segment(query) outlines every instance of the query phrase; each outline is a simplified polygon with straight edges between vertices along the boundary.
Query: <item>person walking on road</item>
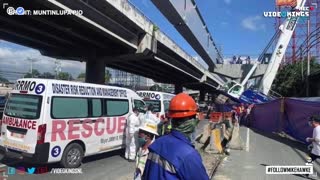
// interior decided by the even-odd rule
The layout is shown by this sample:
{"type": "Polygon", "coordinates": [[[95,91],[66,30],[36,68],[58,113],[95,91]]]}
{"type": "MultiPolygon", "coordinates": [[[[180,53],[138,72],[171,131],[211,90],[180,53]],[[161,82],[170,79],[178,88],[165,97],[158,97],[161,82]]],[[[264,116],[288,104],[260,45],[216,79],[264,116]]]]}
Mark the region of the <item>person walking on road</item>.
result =
{"type": "Polygon", "coordinates": [[[192,97],[184,93],[180,93],[173,98],[170,103],[168,115],[171,120],[172,126],[172,130],[170,133],[159,138],[149,147],[149,153],[145,168],[143,175],[144,179],[158,179],[156,180],[164,179],[169,180],[173,179],[194,180],[194,179],[201,180],[208,180],[209,178],[200,155],[191,143],[190,138],[196,127],[197,121],[196,116],[197,110],[197,106],[192,97]]]}
{"type": "Polygon", "coordinates": [[[135,173],[134,180],[140,180],[145,167],[145,166],[149,152],[148,147],[155,141],[155,137],[158,136],[157,129],[157,125],[155,124],[146,123],[144,126],[139,128],[139,136],[138,140],[139,144],[139,149],[137,153],[136,164],[136,169],[135,173]]]}
{"type": "Polygon", "coordinates": [[[138,116],[139,112],[137,108],[133,108],[133,113],[129,115],[127,122],[126,131],[126,145],[125,158],[128,159],[129,162],[134,162],[135,160],[137,148],[136,144],[137,144],[136,140],[137,136],[137,133],[139,128],[140,122],[138,118],[138,116]]]}
{"type": "Polygon", "coordinates": [[[306,138],[306,142],[312,143],[312,149],[309,155],[312,161],[307,163],[313,163],[313,161],[319,158],[320,158],[320,116],[318,115],[314,115],[310,117],[309,121],[309,125],[311,125],[314,129],[313,128],[313,133],[312,137],[308,137],[306,138]]]}

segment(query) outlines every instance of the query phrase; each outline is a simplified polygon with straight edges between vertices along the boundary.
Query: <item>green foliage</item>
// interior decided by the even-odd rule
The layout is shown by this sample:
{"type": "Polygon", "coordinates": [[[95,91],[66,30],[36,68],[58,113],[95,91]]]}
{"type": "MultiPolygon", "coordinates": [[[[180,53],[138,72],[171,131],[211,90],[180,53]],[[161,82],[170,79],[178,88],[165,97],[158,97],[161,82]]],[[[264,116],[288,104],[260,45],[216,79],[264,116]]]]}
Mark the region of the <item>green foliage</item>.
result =
{"type": "Polygon", "coordinates": [[[79,74],[77,78],[79,79],[83,79],[81,78],[85,79],[85,72],[84,74],[83,72],[79,74]]]}
{"type": "Polygon", "coordinates": [[[40,73],[37,69],[33,69],[31,74],[29,71],[24,77],[25,78],[39,78],[40,74],[40,73]]]}
{"type": "Polygon", "coordinates": [[[5,83],[9,82],[8,79],[4,78],[0,75],[0,81],[1,83],[5,83]]]}
{"type": "MultiPolygon", "coordinates": [[[[282,68],[278,73],[274,81],[272,86],[272,90],[286,97],[298,97],[305,96],[306,85],[307,69],[307,61],[305,57],[304,61],[300,61],[296,63],[292,64],[290,64],[282,68]]],[[[310,62],[310,73],[320,70],[320,64],[316,62],[315,58],[313,57],[310,62]]]]}
{"type": "Polygon", "coordinates": [[[58,79],[63,80],[73,80],[73,79],[72,75],[67,72],[60,72],[57,77],[58,79]]]}
{"type": "Polygon", "coordinates": [[[54,79],[55,77],[54,75],[49,72],[40,73],[37,69],[33,69],[31,74],[29,71],[24,77],[25,78],[39,78],[50,79],[54,79]]]}
{"type": "Polygon", "coordinates": [[[152,86],[151,85],[150,90],[155,91],[162,91],[162,88],[157,84],[156,84],[152,86]]]}
{"type": "Polygon", "coordinates": [[[106,84],[109,83],[112,77],[112,74],[108,71],[110,70],[105,70],[105,82],[106,84]]]}
{"type": "Polygon", "coordinates": [[[45,72],[43,73],[39,76],[40,78],[49,79],[54,79],[55,77],[55,75],[54,75],[49,72],[45,72]]]}

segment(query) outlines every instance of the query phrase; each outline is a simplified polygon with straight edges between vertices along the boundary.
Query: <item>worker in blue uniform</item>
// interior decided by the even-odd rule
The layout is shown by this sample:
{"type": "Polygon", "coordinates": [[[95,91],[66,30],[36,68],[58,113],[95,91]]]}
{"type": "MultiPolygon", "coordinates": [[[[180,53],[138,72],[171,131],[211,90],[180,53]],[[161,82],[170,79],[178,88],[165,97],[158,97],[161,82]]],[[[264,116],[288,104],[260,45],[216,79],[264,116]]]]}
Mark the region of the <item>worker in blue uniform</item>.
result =
{"type": "Polygon", "coordinates": [[[200,155],[191,143],[190,138],[196,127],[197,123],[196,115],[197,111],[197,106],[192,97],[184,93],[180,93],[173,98],[170,103],[168,115],[171,120],[172,126],[172,130],[170,133],[159,138],[149,147],[149,153],[144,172],[142,178],[149,180],[159,180],[163,179],[168,180],[174,179],[193,180],[208,180],[209,178],[200,155]]]}

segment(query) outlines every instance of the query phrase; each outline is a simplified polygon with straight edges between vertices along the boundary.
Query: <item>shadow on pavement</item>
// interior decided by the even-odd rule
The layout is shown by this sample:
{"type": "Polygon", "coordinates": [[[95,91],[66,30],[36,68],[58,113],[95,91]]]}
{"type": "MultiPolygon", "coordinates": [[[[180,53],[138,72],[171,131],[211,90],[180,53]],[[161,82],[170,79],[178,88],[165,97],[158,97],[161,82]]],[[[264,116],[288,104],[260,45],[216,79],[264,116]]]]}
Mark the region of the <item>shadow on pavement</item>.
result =
{"type": "MultiPolygon", "coordinates": [[[[31,174],[45,174],[50,173],[53,168],[61,168],[60,164],[59,163],[39,164],[33,164],[24,162],[20,160],[8,158],[5,158],[0,161],[0,163],[4,164],[8,166],[8,172],[9,172],[11,167],[16,169],[16,174],[28,174],[28,167],[30,171],[30,169],[35,168],[35,172],[31,174]]],[[[89,156],[84,158],[82,162],[82,165],[88,163],[98,160],[111,157],[114,156],[120,156],[124,158],[124,154],[125,150],[121,149],[122,150],[111,151],[113,152],[108,152],[96,155],[89,156]]]]}
{"type": "MultiPolygon", "coordinates": [[[[258,134],[273,140],[277,141],[286,145],[292,148],[292,150],[304,161],[302,162],[306,162],[306,158],[308,153],[306,145],[298,141],[292,140],[285,137],[283,137],[275,133],[271,133],[261,132],[255,129],[250,128],[252,131],[258,134]],[[301,153],[302,151],[304,153],[301,153]],[[300,150],[301,152],[299,152],[300,150]]],[[[319,166],[320,166],[320,163],[316,160],[317,161],[313,162],[319,166]]],[[[314,172],[316,172],[319,174],[320,171],[315,169],[314,167],[314,172]]],[[[299,175],[294,175],[297,176],[301,176],[299,175]]],[[[266,164],[262,164],[260,165],[264,165],[266,164]]],[[[303,177],[302,175],[301,177],[303,177]]]]}

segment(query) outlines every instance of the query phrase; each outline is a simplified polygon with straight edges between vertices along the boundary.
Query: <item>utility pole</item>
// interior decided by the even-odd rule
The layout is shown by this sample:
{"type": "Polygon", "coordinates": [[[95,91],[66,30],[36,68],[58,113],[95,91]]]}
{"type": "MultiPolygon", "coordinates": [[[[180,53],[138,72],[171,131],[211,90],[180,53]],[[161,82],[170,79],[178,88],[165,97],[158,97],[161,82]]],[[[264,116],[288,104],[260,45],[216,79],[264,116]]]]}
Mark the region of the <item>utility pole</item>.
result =
{"type": "Polygon", "coordinates": [[[61,71],[61,61],[57,59],[55,61],[55,79],[58,79],[58,75],[61,71]]]}
{"type": "Polygon", "coordinates": [[[31,78],[33,78],[33,63],[39,61],[39,59],[27,57],[27,59],[25,59],[31,63],[30,66],[30,70],[31,78]]]}
{"type": "Polygon", "coordinates": [[[309,83],[310,67],[310,18],[309,16],[307,23],[307,42],[308,40],[307,45],[307,70],[306,85],[306,96],[309,97],[309,83]]]}

